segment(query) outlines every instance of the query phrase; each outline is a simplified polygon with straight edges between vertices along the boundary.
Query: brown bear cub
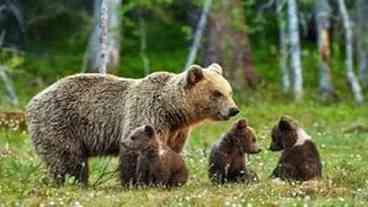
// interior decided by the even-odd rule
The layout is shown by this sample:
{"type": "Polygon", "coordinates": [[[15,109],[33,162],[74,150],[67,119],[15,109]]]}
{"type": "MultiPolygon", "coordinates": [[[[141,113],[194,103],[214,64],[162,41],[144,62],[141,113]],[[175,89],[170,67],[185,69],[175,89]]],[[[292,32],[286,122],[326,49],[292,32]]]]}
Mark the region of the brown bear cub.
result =
{"type": "Polygon", "coordinates": [[[160,142],[156,133],[152,126],[148,125],[144,125],[135,129],[127,139],[121,142],[122,148],[120,155],[121,157],[120,169],[121,175],[121,181],[123,186],[156,186],[169,187],[180,186],[186,183],[188,176],[188,172],[183,159],[180,155],[164,144],[160,142]]]}
{"type": "Polygon", "coordinates": [[[214,183],[221,184],[235,182],[250,182],[259,180],[255,172],[248,170],[245,156],[248,154],[252,154],[259,153],[261,150],[256,143],[256,138],[253,129],[248,126],[247,122],[243,119],[234,124],[229,132],[228,132],[222,137],[218,143],[213,146],[211,152],[209,162],[209,176],[210,180],[214,183]]]}
{"type": "Polygon", "coordinates": [[[272,129],[272,142],[270,146],[271,151],[283,151],[277,165],[272,174],[272,177],[277,177],[283,180],[296,181],[306,181],[314,178],[318,178],[322,176],[322,166],[319,153],[317,147],[312,141],[310,136],[305,132],[303,128],[299,127],[296,122],[289,118],[284,116],[280,120],[278,124],[272,129]]]}

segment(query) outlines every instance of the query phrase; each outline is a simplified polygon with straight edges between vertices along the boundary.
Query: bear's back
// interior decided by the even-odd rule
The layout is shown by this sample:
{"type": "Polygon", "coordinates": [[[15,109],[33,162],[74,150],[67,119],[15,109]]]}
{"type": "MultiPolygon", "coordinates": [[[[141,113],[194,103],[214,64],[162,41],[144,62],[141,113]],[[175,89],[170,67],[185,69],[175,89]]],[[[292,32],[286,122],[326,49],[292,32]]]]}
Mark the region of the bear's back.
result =
{"type": "MultiPolygon", "coordinates": [[[[41,92],[32,99],[27,106],[26,112],[26,116],[28,128],[33,140],[56,139],[61,139],[65,142],[71,142],[77,140],[84,143],[88,153],[91,156],[102,154],[107,154],[116,153],[118,148],[117,139],[121,134],[120,125],[121,127],[124,99],[124,93],[126,93],[127,89],[135,80],[123,79],[111,75],[89,74],[77,74],[62,79],[56,82],[41,92]]],[[[38,141],[45,145],[45,141],[38,141]]]]}
{"type": "Polygon", "coordinates": [[[283,152],[281,158],[281,164],[295,166],[297,177],[296,175],[295,179],[300,180],[307,180],[311,179],[315,177],[322,177],[322,166],[319,153],[316,144],[309,140],[302,145],[296,146],[283,152]]]}

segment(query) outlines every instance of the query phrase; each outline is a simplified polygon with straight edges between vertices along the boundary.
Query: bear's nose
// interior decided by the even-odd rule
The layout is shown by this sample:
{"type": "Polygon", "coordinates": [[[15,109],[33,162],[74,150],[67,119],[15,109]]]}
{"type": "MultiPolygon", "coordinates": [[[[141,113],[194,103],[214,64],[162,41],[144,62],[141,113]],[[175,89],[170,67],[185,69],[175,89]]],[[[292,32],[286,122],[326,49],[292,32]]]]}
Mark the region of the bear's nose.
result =
{"type": "Polygon", "coordinates": [[[230,108],[229,112],[229,116],[234,116],[238,114],[240,112],[238,108],[234,107],[233,107],[231,108],[230,108]]]}

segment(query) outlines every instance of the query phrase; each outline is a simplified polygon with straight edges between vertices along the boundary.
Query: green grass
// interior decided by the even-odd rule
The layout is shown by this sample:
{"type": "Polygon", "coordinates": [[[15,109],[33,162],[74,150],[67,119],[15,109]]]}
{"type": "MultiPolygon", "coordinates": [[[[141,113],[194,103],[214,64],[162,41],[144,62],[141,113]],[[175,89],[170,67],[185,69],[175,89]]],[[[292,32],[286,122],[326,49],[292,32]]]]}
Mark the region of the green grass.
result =
{"type": "Polygon", "coordinates": [[[187,143],[184,154],[187,166],[190,170],[190,178],[187,184],[180,188],[168,190],[152,188],[128,190],[120,187],[117,176],[107,177],[106,181],[99,185],[93,186],[107,164],[107,171],[113,171],[118,165],[115,157],[111,162],[106,158],[92,160],[90,181],[91,187],[84,188],[68,183],[60,188],[47,183],[46,171],[33,151],[28,134],[16,134],[4,131],[0,132],[0,206],[79,206],[143,206],[306,206],[365,206],[368,201],[368,134],[363,132],[349,133],[344,133],[345,130],[358,125],[368,126],[368,110],[366,106],[359,107],[342,103],[331,105],[322,105],[310,100],[300,104],[296,104],[280,99],[274,102],[271,94],[265,98],[253,97],[243,98],[242,105],[242,114],[236,118],[246,117],[257,132],[259,145],[264,149],[262,153],[250,157],[250,167],[256,171],[261,179],[260,183],[252,185],[236,184],[221,186],[212,185],[207,178],[207,159],[210,145],[216,142],[220,135],[226,131],[234,120],[220,123],[205,123],[194,130],[191,138],[187,143]],[[272,126],[281,114],[288,114],[299,120],[318,145],[323,162],[323,180],[316,182],[310,182],[303,184],[290,184],[269,179],[269,176],[276,164],[279,154],[266,150],[270,142],[269,134],[272,126]]]}

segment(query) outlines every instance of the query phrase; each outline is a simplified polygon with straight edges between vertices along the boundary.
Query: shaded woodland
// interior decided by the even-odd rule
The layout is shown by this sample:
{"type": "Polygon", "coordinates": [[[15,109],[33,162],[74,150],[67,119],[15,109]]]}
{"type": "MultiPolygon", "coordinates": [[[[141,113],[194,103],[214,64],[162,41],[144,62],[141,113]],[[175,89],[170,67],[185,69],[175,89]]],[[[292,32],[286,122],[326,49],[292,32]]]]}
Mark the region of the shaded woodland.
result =
{"type": "Polygon", "coordinates": [[[346,96],[352,97],[355,103],[364,103],[365,89],[368,84],[368,27],[365,23],[368,7],[368,2],[361,0],[354,1],[272,0],[253,1],[241,0],[228,1],[198,0],[173,1],[169,0],[143,0],[139,1],[101,0],[54,1],[40,0],[36,3],[22,0],[1,0],[0,5],[1,84],[8,99],[14,104],[18,104],[16,81],[25,82],[22,87],[32,84],[46,84],[66,75],[81,72],[105,72],[127,77],[141,77],[149,73],[160,70],[179,72],[194,63],[206,66],[213,62],[219,62],[225,69],[225,75],[237,91],[250,90],[255,92],[266,85],[278,86],[278,91],[297,101],[303,100],[305,88],[312,88],[318,99],[327,102],[335,102],[346,96]],[[26,74],[28,81],[23,76],[19,78],[19,74],[26,74]]]}

